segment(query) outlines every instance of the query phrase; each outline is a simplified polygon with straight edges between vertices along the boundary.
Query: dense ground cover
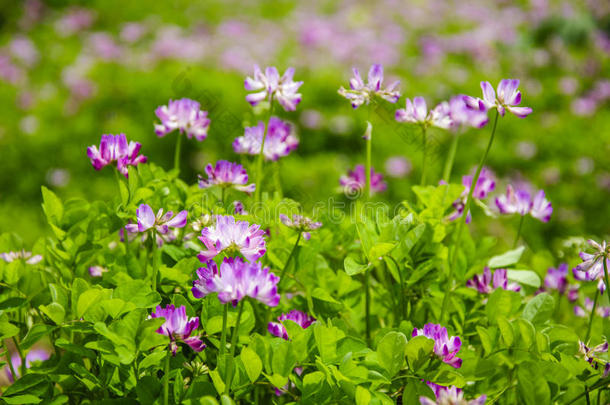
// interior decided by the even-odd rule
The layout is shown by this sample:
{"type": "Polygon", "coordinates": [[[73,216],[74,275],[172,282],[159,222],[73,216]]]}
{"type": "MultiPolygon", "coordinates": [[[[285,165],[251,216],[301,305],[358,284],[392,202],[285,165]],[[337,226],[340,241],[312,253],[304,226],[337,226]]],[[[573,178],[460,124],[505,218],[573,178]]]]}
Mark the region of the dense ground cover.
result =
{"type": "Polygon", "coordinates": [[[436,2],[397,4],[271,2],[258,4],[173,1],[173,7],[109,1],[78,4],[31,1],[1,9],[0,97],[4,101],[0,129],[0,333],[2,337],[2,401],[9,403],[139,402],[144,403],[471,403],[606,403],[610,400],[607,356],[610,308],[605,290],[610,249],[606,244],[610,214],[609,111],[610,12],[605,2],[460,3],[436,2]]]}

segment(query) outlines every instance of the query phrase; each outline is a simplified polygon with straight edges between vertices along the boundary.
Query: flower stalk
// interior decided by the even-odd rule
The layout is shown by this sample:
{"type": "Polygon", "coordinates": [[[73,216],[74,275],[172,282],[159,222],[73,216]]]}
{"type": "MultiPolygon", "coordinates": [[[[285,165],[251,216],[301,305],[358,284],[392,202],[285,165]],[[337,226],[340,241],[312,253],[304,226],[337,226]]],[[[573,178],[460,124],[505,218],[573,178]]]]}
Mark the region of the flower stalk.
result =
{"type": "Polygon", "coordinates": [[[266,138],[269,131],[269,124],[273,111],[273,95],[269,99],[269,109],[266,121],[265,122],[265,129],[262,140],[257,162],[256,179],[255,199],[255,203],[260,202],[261,186],[264,157],[264,147],[266,138]]]}

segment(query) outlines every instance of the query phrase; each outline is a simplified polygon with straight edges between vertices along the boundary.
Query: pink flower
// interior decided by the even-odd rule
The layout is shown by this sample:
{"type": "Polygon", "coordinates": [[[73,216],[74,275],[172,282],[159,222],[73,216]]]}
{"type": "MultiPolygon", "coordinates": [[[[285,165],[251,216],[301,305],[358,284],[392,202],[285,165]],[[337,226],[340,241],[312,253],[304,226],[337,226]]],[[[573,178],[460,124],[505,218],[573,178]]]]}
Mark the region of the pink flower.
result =
{"type": "Polygon", "coordinates": [[[251,225],[246,221],[236,221],[234,217],[230,216],[222,216],[218,215],[216,218],[216,223],[203,229],[199,238],[208,250],[201,251],[198,257],[204,263],[217,255],[224,250],[228,250],[241,253],[247,261],[254,261],[263,256],[266,251],[266,245],[264,235],[264,231],[256,224],[251,225]]]}
{"type": "Polygon", "coordinates": [[[434,353],[446,363],[455,368],[460,368],[462,363],[462,359],[456,357],[457,353],[461,347],[461,341],[459,337],[455,336],[449,338],[446,328],[438,324],[427,323],[422,329],[413,328],[412,337],[420,336],[424,336],[435,341],[434,348],[434,353]]]}
{"type": "Polygon", "coordinates": [[[464,395],[462,390],[454,386],[447,387],[428,382],[427,384],[434,392],[436,397],[435,401],[423,396],[419,397],[420,405],[484,405],[486,401],[486,395],[483,395],[475,399],[468,401],[464,399],[464,395]]]}
{"type": "Polygon", "coordinates": [[[526,118],[532,111],[532,109],[528,107],[518,107],[521,101],[521,93],[518,89],[519,84],[519,80],[515,79],[502,79],[497,88],[497,95],[490,83],[486,81],[480,83],[483,93],[483,102],[487,109],[491,109],[496,108],[500,115],[504,116],[506,110],[520,118],[526,118]]]}
{"type": "Polygon", "coordinates": [[[521,287],[515,283],[508,283],[507,274],[507,269],[496,269],[493,274],[493,278],[489,267],[485,267],[483,275],[475,275],[472,279],[467,281],[466,285],[469,287],[476,288],[481,294],[489,294],[496,289],[501,288],[505,290],[516,291],[520,291],[521,287]]]}
{"type": "Polygon", "coordinates": [[[156,216],[150,206],[146,204],[141,204],[136,211],[137,217],[137,224],[129,224],[124,227],[129,232],[133,233],[138,232],[145,232],[153,228],[160,234],[164,235],[168,233],[170,228],[181,228],[186,225],[188,212],[185,209],[174,216],[172,211],[169,211],[163,216],[163,209],[159,209],[156,216]]]}
{"type": "Polygon", "coordinates": [[[177,342],[182,342],[188,344],[195,352],[201,352],[206,346],[198,336],[190,336],[192,332],[198,328],[199,324],[199,318],[187,318],[185,305],[177,308],[173,305],[168,305],[164,308],[157,306],[156,311],[151,314],[149,318],[165,318],[165,322],[159,327],[156,332],[170,338],[170,347],[173,355],[175,355],[177,350],[177,342]]]}
{"type": "Polygon", "coordinates": [[[522,216],[529,214],[533,217],[538,219],[543,222],[549,222],[553,210],[551,204],[546,198],[543,190],[539,190],[533,199],[528,191],[522,188],[515,191],[511,185],[508,184],[506,194],[497,197],[495,201],[500,213],[505,214],[518,214],[522,216]]]}
{"type": "Polygon", "coordinates": [[[256,187],[254,183],[248,184],[248,174],[242,165],[223,160],[217,162],[215,166],[208,164],[205,169],[208,179],[203,179],[200,175],[199,180],[199,188],[208,188],[213,186],[226,187],[231,187],[243,192],[250,193],[254,192],[256,187]]]}
{"type": "MultiPolygon", "coordinates": [[[[298,147],[299,142],[295,135],[292,126],[276,117],[270,117],[268,131],[265,137],[264,150],[264,155],[265,159],[275,161],[282,157],[286,156],[298,147]]],[[[259,121],[258,125],[251,127],[246,127],[244,135],[235,139],[233,143],[233,148],[236,153],[241,154],[258,155],[260,152],[262,141],[265,134],[265,122],[259,121]]]]}
{"type": "MultiPolygon", "coordinates": [[[[483,167],[474,190],[472,197],[478,200],[482,200],[495,189],[495,178],[494,174],[490,169],[483,167]]],[[[453,202],[454,211],[448,216],[448,220],[452,221],[462,216],[465,208],[467,198],[469,194],[473,178],[473,175],[467,175],[462,177],[462,183],[465,188],[460,197],[460,198],[453,202]]],[[[470,212],[467,213],[466,223],[470,223],[471,219],[470,212]]]]}
{"type": "Polygon", "coordinates": [[[288,68],[281,77],[275,67],[266,67],[264,74],[256,64],[254,67],[254,77],[247,77],[244,83],[245,90],[256,92],[247,95],[246,99],[251,105],[255,106],[264,100],[271,101],[275,98],[286,111],[294,111],[301,100],[301,94],[297,93],[299,88],[304,83],[301,81],[297,82],[293,81],[294,68],[288,68]]]}
{"type": "Polygon", "coordinates": [[[155,124],[155,132],[160,138],[175,130],[179,130],[180,134],[185,133],[189,139],[193,137],[199,141],[205,140],[207,136],[210,123],[207,111],[200,110],[200,104],[193,100],[186,98],[176,100],[169,100],[168,106],[160,106],[155,111],[156,116],[161,120],[161,124],[155,124]]]}
{"type": "Polygon", "coordinates": [[[426,102],[423,97],[415,97],[412,101],[407,98],[405,108],[397,110],[395,114],[396,121],[418,124],[424,126],[433,126],[444,129],[449,129],[454,125],[450,115],[450,106],[446,101],[438,105],[428,113],[426,102]]]}
{"type": "MultiPolygon", "coordinates": [[[[366,187],[366,182],[365,169],[363,165],[356,165],[355,169],[348,171],[347,175],[341,176],[339,181],[341,186],[343,186],[347,193],[353,193],[362,190],[366,187]]],[[[383,175],[375,172],[371,166],[371,192],[382,192],[386,190],[387,186],[383,179],[383,175]]]]}
{"type": "Polygon", "coordinates": [[[298,310],[293,310],[286,314],[283,314],[277,318],[279,322],[269,322],[268,327],[268,331],[273,335],[288,340],[289,337],[285,328],[282,321],[289,320],[294,322],[298,324],[301,328],[305,329],[309,327],[316,319],[307,314],[298,310]]]}
{"type": "Polygon", "coordinates": [[[95,170],[101,170],[102,168],[115,162],[117,163],[117,169],[126,177],[128,177],[128,166],[136,166],[147,161],[147,157],[142,155],[138,156],[139,151],[141,147],[140,143],[132,141],[128,143],[125,134],[116,135],[102,135],[99,150],[94,144],[87,149],[87,154],[95,170]]]}

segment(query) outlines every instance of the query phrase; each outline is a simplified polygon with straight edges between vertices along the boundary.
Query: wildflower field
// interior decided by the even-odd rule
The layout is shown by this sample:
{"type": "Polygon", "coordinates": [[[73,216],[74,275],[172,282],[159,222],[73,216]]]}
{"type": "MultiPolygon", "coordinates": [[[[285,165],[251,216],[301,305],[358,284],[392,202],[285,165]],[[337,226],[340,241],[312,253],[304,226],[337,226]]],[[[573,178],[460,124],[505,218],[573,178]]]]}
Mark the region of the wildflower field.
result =
{"type": "Polygon", "coordinates": [[[0,279],[0,404],[372,404],[472,405],[493,404],[609,404],[610,256],[610,4],[607,0],[451,1],[221,1],[24,0],[0,3],[0,279]]]}

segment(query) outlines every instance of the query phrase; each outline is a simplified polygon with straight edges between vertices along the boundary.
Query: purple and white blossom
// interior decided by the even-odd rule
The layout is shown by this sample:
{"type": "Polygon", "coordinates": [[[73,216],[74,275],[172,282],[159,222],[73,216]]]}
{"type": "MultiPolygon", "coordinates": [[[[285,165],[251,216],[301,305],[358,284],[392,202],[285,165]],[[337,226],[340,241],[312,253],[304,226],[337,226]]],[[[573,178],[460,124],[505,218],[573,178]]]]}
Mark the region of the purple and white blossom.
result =
{"type": "Polygon", "coordinates": [[[251,225],[246,221],[240,221],[231,216],[222,216],[218,215],[216,218],[216,223],[203,229],[199,238],[206,248],[206,250],[199,253],[198,258],[204,263],[211,259],[223,251],[227,250],[231,253],[235,253],[239,252],[247,261],[254,261],[263,256],[266,251],[265,232],[256,224],[251,225]]]}
{"type": "Polygon", "coordinates": [[[109,135],[102,135],[99,149],[94,145],[87,148],[87,154],[95,170],[100,170],[104,167],[116,162],[118,171],[128,178],[128,166],[136,166],[147,161],[147,157],[143,155],[138,155],[141,145],[140,143],[132,141],[128,143],[125,134],[122,133],[118,135],[107,134],[109,135]]]}
{"type": "Polygon", "coordinates": [[[204,179],[199,175],[199,188],[208,188],[213,186],[217,186],[227,188],[231,188],[248,193],[255,192],[255,183],[247,184],[249,177],[242,165],[224,160],[219,160],[214,167],[212,164],[208,164],[205,169],[208,178],[204,179]]]}
{"type": "Polygon", "coordinates": [[[260,154],[261,145],[264,137],[265,138],[264,147],[264,155],[265,159],[275,161],[282,157],[286,156],[298,147],[299,141],[295,135],[292,125],[276,117],[270,117],[269,124],[267,133],[265,137],[265,123],[261,120],[256,126],[250,127],[246,127],[244,135],[235,139],[233,143],[233,148],[236,153],[241,154],[257,155],[260,154]]]}
{"type": "Polygon", "coordinates": [[[16,260],[23,260],[27,264],[33,265],[37,264],[43,260],[43,258],[40,254],[34,255],[30,252],[23,249],[19,251],[12,251],[0,253],[0,259],[1,259],[8,263],[12,262],[16,260]]]}
{"type": "Polygon", "coordinates": [[[102,277],[104,273],[108,271],[108,269],[98,265],[94,266],[92,266],[88,268],[88,269],[90,276],[95,277],[102,277]]]}
{"type": "Polygon", "coordinates": [[[432,400],[429,398],[423,396],[419,397],[420,405],[483,405],[486,401],[486,395],[483,395],[475,399],[468,401],[464,399],[463,391],[455,386],[450,386],[448,387],[435,384],[435,383],[428,382],[426,383],[433,391],[437,400],[432,400]]]}
{"type": "Polygon", "coordinates": [[[281,213],[279,217],[282,223],[286,226],[293,229],[302,234],[305,240],[310,240],[310,231],[318,229],[322,226],[322,222],[317,222],[307,217],[297,214],[293,214],[291,219],[287,216],[281,213]]]}
{"type": "Polygon", "coordinates": [[[400,83],[397,80],[384,89],[382,86],[384,78],[383,70],[383,66],[379,64],[373,64],[368,73],[367,83],[365,84],[357,68],[353,68],[353,77],[349,80],[350,89],[346,89],[342,87],[338,90],[339,94],[347,99],[351,102],[353,108],[355,109],[364,104],[368,105],[375,95],[391,103],[396,103],[400,97],[400,92],[396,89],[400,83]]]}
{"type": "Polygon", "coordinates": [[[430,339],[434,340],[434,353],[445,363],[455,368],[461,368],[462,360],[456,356],[461,347],[461,341],[459,337],[455,336],[449,337],[448,334],[447,329],[438,324],[427,323],[422,329],[413,328],[412,337],[420,336],[424,336],[430,339]]]}
{"type": "Polygon", "coordinates": [[[155,124],[155,132],[157,136],[162,137],[176,130],[180,131],[180,134],[185,133],[189,139],[194,137],[198,141],[202,141],[206,139],[210,123],[207,111],[201,110],[199,102],[186,98],[176,100],[169,100],[168,105],[160,106],[155,110],[155,114],[160,120],[161,124],[155,124]]]}
{"type": "Polygon", "coordinates": [[[168,305],[164,308],[157,306],[155,311],[150,315],[149,319],[154,318],[165,318],[165,322],[155,332],[170,338],[170,348],[174,356],[178,348],[177,343],[182,342],[188,344],[195,352],[201,352],[206,346],[199,336],[190,336],[199,326],[199,317],[188,318],[186,314],[186,308],[184,305],[177,308],[173,305],[168,305]]]}
{"type": "MultiPolygon", "coordinates": [[[[574,314],[579,317],[588,317],[591,312],[593,311],[594,303],[592,300],[585,296],[585,301],[583,307],[579,306],[578,305],[574,307],[574,314]]],[[[610,307],[598,306],[596,308],[596,314],[603,318],[610,317],[610,307]]]]}
{"type": "Polygon", "coordinates": [[[464,95],[459,95],[451,98],[449,102],[449,116],[451,119],[453,128],[463,126],[467,126],[477,128],[483,128],[488,122],[488,117],[487,110],[484,104],[471,97],[464,95]]]}
{"type": "Polygon", "coordinates": [[[254,65],[254,76],[245,78],[244,86],[247,91],[255,91],[255,93],[247,94],[246,99],[251,105],[255,106],[264,101],[271,101],[274,99],[278,101],[285,111],[294,111],[301,100],[301,94],[297,92],[303,81],[294,82],[293,78],[294,74],[294,68],[288,68],[281,78],[276,67],[267,67],[264,73],[260,70],[259,65],[254,65]]]}
{"type": "Polygon", "coordinates": [[[518,214],[522,216],[529,214],[533,217],[543,222],[548,222],[553,211],[552,204],[547,200],[543,190],[539,190],[532,199],[530,192],[524,188],[520,188],[516,190],[509,184],[505,195],[501,195],[494,200],[501,214],[518,214]]]}
{"type": "Polygon", "coordinates": [[[598,370],[601,363],[604,367],[604,378],[610,374],[610,362],[603,360],[596,356],[597,353],[607,353],[609,345],[607,341],[602,344],[596,346],[592,348],[588,347],[583,341],[579,341],[579,351],[584,357],[585,361],[587,361],[594,369],[598,370]]]}
{"type": "Polygon", "coordinates": [[[282,325],[282,321],[289,320],[294,322],[298,324],[301,328],[306,329],[317,319],[301,311],[297,310],[291,310],[289,313],[283,314],[277,318],[279,322],[269,322],[268,327],[268,331],[273,335],[288,340],[289,338],[288,334],[283,324],[282,325]]]}
{"type": "Polygon", "coordinates": [[[567,278],[568,270],[568,263],[562,263],[556,268],[549,268],[545,277],[544,281],[544,285],[545,289],[550,290],[557,290],[560,294],[564,294],[568,288],[568,282],[567,278]]]}
{"type": "Polygon", "coordinates": [[[450,103],[444,102],[436,106],[435,108],[428,112],[426,102],[423,97],[415,97],[412,102],[408,97],[406,100],[406,104],[405,108],[396,110],[395,117],[396,121],[417,124],[427,127],[429,126],[433,126],[444,129],[449,129],[454,125],[450,115],[450,103]]]}
{"type": "Polygon", "coordinates": [[[141,204],[136,211],[137,219],[137,224],[127,224],[125,228],[127,232],[134,233],[138,232],[142,233],[152,229],[162,235],[168,234],[170,228],[181,228],[186,225],[188,212],[185,209],[174,216],[173,211],[168,211],[164,216],[162,208],[158,210],[157,214],[155,215],[151,207],[146,204],[141,204]]]}
{"type": "Polygon", "coordinates": [[[277,291],[278,276],[271,272],[269,268],[264,267],[258,262],[249,263],[238,257],[233,258],[225,258],[221,264],[219,269],[215,262],[211,260],[206,263],[206,267],[202,267],[197,270],[197,279],[193,281],[192,292],[195,298],[202,298],[212,293],[218,293],[218,297],[221,302],[235,305],[246,296],[272,307],[277,306],[281,297],[277,291]]]}
{"type": "MultiPolygon", "coordinates": [[[[481,200],[487,197],[495,188],[495,175],[490,169],[483,167],[480,174],[472,196],[474,199],[481,200]]],[[[463,214],[472,183],[473,179],[473,175],[466,175],[462,177],[462,184],[465,188],[459,199],[458,199],[452,203],[454,210],[447,218],[448,220],[453,221],[462,216],[463,214]]],[[[471,215],[469,211],[467,214],[466,223],[470,223],[471,219],[471,215]]]]}
{"type": "Polygon", "coordinates": [[[489,267],[485,267],[482,275],[475,275],[472,279],[467,281],[466,286],[477,289],[479,293],[486,294],[490,294],[496,289],[500,288],[505,290],[516,291],[520,291],[521,287],[515,283],[508,283],[507,273],[507,269],[496,269],[493,274],[493,277],[489,267]]]}
{"type": "MultiPolygon", "coordinates": [[[[50,352],[44,349],[39,349],[35,348],[37,349],[32,349],[26,354],[25,358],[25,362],[26,368],[30,368],[34,362],[40,362],[48,360],[50,357],[50,352]]],[[[10,358],[11,363],[15,372],[17,378],[21,377],[20,376],[20,369],[22,364],[22,360],[19,354],[15,352],[10,358]]],[[[14,382],[14,377],[9,366],[5,367],[7,377],[10,382],[14,382]]]]}
{"type": "Polygon", "coordinates": [[[606,287],[604,281],[604,266],[607,271],[610,271],[610,247],[604,240],[600,243],[590,239],[586,242],[593,248],[593,253],[580,252],[579,255],[583,262],[576,266],[573,270],[573,274],[576,279],[582,281],[586,281],[599,280],[598,285],[598,289],[603,293],[606,287]]]}
{"type": "MultiPolygon", "coordinates": [[[[354,170],[349,170],[347,174],[340,177],[340,185],[343,186],[346,193],[353,194],[365,189],[366,183],[365,167],[359,164],[355,166],[354,170]]],[[[375,172],[371,166],[370,172],[371,182],[371,192],[376,193],[386,191],[387,185],[383,179],[383,175],[375,172]]]]}
{"type": "Polygon", "coordinates": [[[521,100],[521,93],[518,89],[519,83],[519,79],[502,79],[498,85],[497,90],[497,95],[490,83],[486,81],[480,83],[482,89],[483,95],[482,101],[487,109],[496,109],[501,116],[504,116],[506,110],[520,118],[526,118],[533,110],[529,107],[519,107],[521,100]]]}

